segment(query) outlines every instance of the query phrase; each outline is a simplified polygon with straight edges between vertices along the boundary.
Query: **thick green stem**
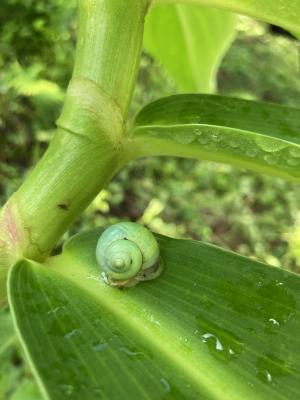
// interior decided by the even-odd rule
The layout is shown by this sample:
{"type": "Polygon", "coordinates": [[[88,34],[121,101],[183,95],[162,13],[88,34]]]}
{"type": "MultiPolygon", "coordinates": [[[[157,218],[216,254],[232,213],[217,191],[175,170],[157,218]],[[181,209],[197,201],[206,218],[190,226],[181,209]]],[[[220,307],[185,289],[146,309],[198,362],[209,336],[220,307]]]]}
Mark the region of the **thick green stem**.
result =
{"type": "Polygon", "coordinates": [[[132,0],[128,1],[120,0],[79,0],[79,37],[77,45],[77,51],[73,77],[83,76],[97,83],[102,89],[106,93],[115,100],[124,114],[126,114],[130,103],[140,59],[144,25],[144,18],[148,8],[148,0],[132,0]]]}
{"type": "Polygon", "coordinates": [[[57,241],[77,217],[123,164],[126,158],[123,146],[126,119],[138,68],[142,43],[144,19],[148,6],[148,0],[79,0],[79,28],[77,49],[73,76],[68,89],[62,114],[58,121],[58,130],[46,153],[21,187],[6,204],[0,213],[0,304],[5,296],[5,278],[9,266],[22,256],[40,261],[46,258],[57,241]]]}

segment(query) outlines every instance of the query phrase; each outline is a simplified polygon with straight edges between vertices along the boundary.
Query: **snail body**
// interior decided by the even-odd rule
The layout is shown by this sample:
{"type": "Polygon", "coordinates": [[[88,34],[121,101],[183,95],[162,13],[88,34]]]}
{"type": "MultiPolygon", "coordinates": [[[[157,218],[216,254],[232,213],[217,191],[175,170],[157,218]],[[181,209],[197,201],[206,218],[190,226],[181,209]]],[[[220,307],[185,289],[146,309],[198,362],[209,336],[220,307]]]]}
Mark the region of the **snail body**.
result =
{"type": "Polygon", "coordinates": [[[162,271],[162,264],[159,255],[159,246],[153,234],[146,228],[138,224],[130,222],[123,222],[109,227],[102,233],[98,241],[96,249],[96,259],[102,271],[102,276],[105,282],[109,285],[119,287],[126,287],[135,286],[138,282],[153,279],[159,276],[162,271]]]}

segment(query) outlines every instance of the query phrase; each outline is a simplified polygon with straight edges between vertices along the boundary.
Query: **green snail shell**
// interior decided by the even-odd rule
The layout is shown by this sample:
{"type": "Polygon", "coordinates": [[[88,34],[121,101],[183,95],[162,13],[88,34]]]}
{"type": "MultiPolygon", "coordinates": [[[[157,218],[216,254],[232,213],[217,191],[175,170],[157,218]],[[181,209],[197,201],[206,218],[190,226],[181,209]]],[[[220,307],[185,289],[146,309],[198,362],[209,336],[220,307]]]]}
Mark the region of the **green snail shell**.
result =
{"type": "Polygon", "coordinates": [[[96,255],[97,261],[102,270],[102,275],[106,283],[115,286],[133,286],[140,281],[153,279],[161,274],[162,268],[159,259],[159,249],[158,244],[153,234],[146,228],[138,224],[130,222],[123,222],[109,227],[103,232],[98,241],[96,249],[96,255]]]}

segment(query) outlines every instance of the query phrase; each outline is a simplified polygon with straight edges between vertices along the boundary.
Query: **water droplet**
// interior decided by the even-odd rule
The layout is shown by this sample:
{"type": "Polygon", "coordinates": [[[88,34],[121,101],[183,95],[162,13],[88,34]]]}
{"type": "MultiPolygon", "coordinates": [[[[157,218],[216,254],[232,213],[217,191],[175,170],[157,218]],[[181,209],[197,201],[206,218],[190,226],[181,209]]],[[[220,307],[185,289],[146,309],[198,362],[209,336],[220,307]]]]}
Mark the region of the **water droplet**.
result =
{"type": "Polygon", "coordinates": [[[149,319],[150,321],[151,322],[158,326],[161,326],[160,322],[157,320],[156,320],[154,315],[152,314],[151,314],[149,319]]]}
{"type": "Polygon", "coordinates": [[[257,156],[258,154],[258,153],[257,149],[253,148],[249,148],[248,150],[247,148],[246,155],[252,158],[257,156]]]}
{"type": "Polygon", "coordinates": [[[269,322],[274,326],[280,326],[280,324],[277,320],[273,318],[269,318],[269,322]]]}
{"type": "Polygon", "coordinates": [[[283,141],[279,139],[275,139],[268,137],[264,136],[262,136],[255,139],[256,143],[260,148],[266,152],[272,153],[277,152],[287,147],[288,147],[288,143],[283,141]]]}
{"type": "Polygon", "coordinates": [[[208,144],[210,140],[208,136],[204,135],[206,136],[202,136],[198,138],[198,142],[203,145],[204,145],[208,144]]]}
{"type": "Polygon", "coordinates": [[[256,367],[259,379],[266,384],[274,384],[274,382],[280,378],[287,376],[294,373],[293,368],[291,368],[289,364],[285,361],[278,358],[270,355],[266,355],[266,356],[258,358],[257,361],[256,367]]]}
{"type": "Polygon", "coordinates": [[[168,136],[172,136],[174,140],[181,144],[191,144],[195,139],[195,135],[193,131],[188,131],[186,132],[181,132],[170,135],[168,136]]]}
{"type": "Polygon", "coordinates": [[[202,131],[198,128],[195,128],[194,130],[194,134],[198,136],[201,136],[202,135],[202,131]]]}
{"type": "Polygon", "coordinates": [[[60,386],[62,390],[66,396],[71,396],[74,390],[74,387],[72,385],[62,384],[60,386]]]}
{"type": "Polygon", "coordinates": [[[231,139],[229,142],[229,146],[234,149],[235,149],[239,148],[240,144],[239,143],[236,139],[231,139]]]}
{"type": "Polygon", "coordinates": [[[211,136],[212,140],[215,142],[219,142],[221,139],[220,134],[217,132],[213,132],[211,136]]]}
{"type": "Polygon", "coordinates": [[[100,342],[96,344],[93,347],[94,350],[98,352],[101,352],[107,347],[107,343],[104,343],[100,342]]]}
{"type": "Polygon", "coordinates": [[[268,370],[265,370],[267,379],[270,384],[272,381],[272,376],[268,370]]]}
{"type": "Polygon", "coordinates": [[[52,314],[56,314],[59,310],[63,309],[65,307],[57,307],[53,309],[52,309],[47,312],[48,315],[52,314]]]}
{"type": "Polygon", "coordinates": [[[277,157],[275,157],[272,155],[268,155],[270,154],[266,155],[263,157],[266,162],[270,165],[275,165],[277,162],[277,157]]]}
{"type": "Polygon", "coordinates": [[[168,393],[171,391],[171,386],[169,382],[163,377],[160,380],[160,382],[165,390],[167,394],[168,393]]]}
{"type": "Polygon", "coordinates": [[[289,152],[291,157],[299,158],[300,156],[300,148],[291,148],[289,152]]]}
{"type": "Polygon", "coordinates": [[[119,351],[124,353],[131,358],[135,358],[140,359],[145,357],[145,355],[144,353],[140,351],[136,351],[135,349],[130,349],[126,347],[123,346],[119,348],[119,351]]]}
{"type": "Polygon", "coordinates": [[[282,282],[276,282],[275,286],[282,286],[285,284],[282,282]]]}
{"type": "Polygon", "coordinates": [[[300,160],[299,160],[295,158],[290,158],[287,160],[287,164],[292,167],[296,167],[296,166],[300,165],[300,160]]]}
{"type": "Polygon", "coordinates": [[[64,336],[65,339],[70,339],[74,336],[79,332],[79,329],[73,329],[73,330],[66,334],[64,336]]]}
{"type": "Polygon", "coordinates": [[[202,335],[203,340],[204,338],[203,342],[206,343],[207,341],[207,339],[213,338],[215,341],[215,346],[216,350],[221,351],[225,350],[224,349],[222,344],[218,338],[214,335],[208,332],[202,335]]]}
{"type": "MultiPolygon", "coordinates": [[[[242,315],[246,315],[260,321],[260,325],[252,325],[249,320],[249,328],[255,328],[256,333],[262,332],[271,335],[278,334],[287,322],[295,316],[296,308],[297,303],[295,297],[285,286],[281,280],[274,280],[270,281],[264,276],[252,269],[245,273],[245,278],[256,283],[253,284],[256,296],[250,304],[244,302],[242,307],[240,297],[236,291],[236,282],[224,282],[218,286],[218,292],[225,303],[230,307],[242,315]],[[279,327],[268,320],[275,319],[280,325],[279,327]],[[271,303],[270,299],[275,299],[271,303]]],[[[232,345],[231,348],[235,349],[232,345]]]]}
{"type": "Polygon", "coordinates": [[[221,360],[226,362],[231,361],[237,358],[243,351],[243,345],[236,335],[224,329],[219,327],[215,324],[209,323],[203,319],[200,315],[197,319],[201,329],[194,330],[194,334],[198,336],[198,332],[200,332],[199,336],[203,342],[207,345],[209,350],[212,355],[221,360]]]}

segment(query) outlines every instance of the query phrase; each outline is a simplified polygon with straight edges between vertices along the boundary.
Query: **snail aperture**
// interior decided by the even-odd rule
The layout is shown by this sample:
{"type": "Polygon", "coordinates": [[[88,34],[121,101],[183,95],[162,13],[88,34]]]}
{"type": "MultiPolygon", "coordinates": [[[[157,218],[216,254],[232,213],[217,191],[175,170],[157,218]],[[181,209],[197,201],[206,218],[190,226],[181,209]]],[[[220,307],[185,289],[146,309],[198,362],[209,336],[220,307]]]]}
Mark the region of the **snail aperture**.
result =
{"type": "Polygon", "coordinates": [[[162,271],[162,264],[159,255],[159,249],[158,244],[153,234],[146,228],[138,224],[130,222],[123,222],[109,227],[102,233],[98,241],[96,249],[96,255],[97,261],[102,270],[102,275],[106,283],[112,286],[123,287],[128,287],[136,285],[140,281],[154,279],[160,275],[162,271]]]}

